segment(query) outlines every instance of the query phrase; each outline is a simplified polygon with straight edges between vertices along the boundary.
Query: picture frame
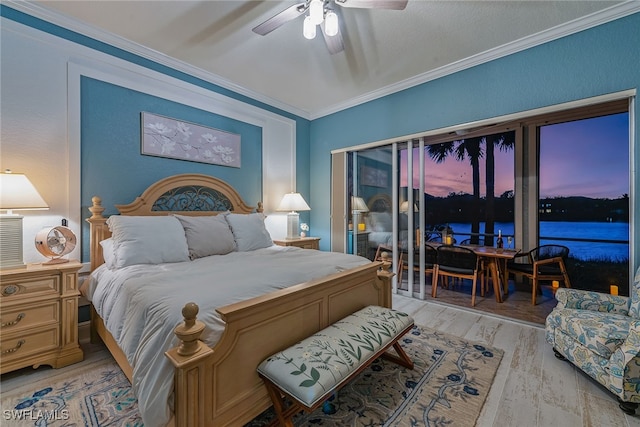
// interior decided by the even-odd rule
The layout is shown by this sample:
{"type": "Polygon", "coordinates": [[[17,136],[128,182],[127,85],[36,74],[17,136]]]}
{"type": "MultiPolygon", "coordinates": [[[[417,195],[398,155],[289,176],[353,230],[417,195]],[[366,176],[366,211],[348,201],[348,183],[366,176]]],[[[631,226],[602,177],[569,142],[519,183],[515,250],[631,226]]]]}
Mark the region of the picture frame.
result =
{"type": "Polygon", "coordinates": [[[360,169],[360,183],[361,185],[377,187],[384,188],[388,188],[388,175],[387,171],[380,169],[368,166],[363,165],[360,169]]]}
{"type": "Polygon", "coordinates": [[[146,112],[141,112],[141,154],[145,155],[239,168],[241,167],[241,135],[177,119],[146,112]]]}

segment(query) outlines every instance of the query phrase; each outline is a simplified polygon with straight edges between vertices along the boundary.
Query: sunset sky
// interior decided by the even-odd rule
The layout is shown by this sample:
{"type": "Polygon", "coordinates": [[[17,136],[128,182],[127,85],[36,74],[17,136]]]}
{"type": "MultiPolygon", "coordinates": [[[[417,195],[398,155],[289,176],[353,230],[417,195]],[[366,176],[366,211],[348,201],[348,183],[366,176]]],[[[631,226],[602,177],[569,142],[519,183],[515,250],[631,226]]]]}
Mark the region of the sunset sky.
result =
{"type": "MultiPolygon", "coordinates": [[[[573,196],[577,195],[598,198],[617,198],[629,191],[629,133],[628,114],[624,113],[591,119],[541,127],[540,178],[540,197],[573,196]]],[[[431,160],[427,154],[425,164],[425,192],[434,196],[443,197],[453,192],[472,193],[471,167],[468,160],[460,161],[450,158],[439,164],[431,160]]],[[[499,197],[503,192],[514,189],[514,151],[505,152],[495,151],[495,195],[499,197]]],[[[485,159],[481,158],[480,163],[481,196],[485,196],[485,159]]],[[[406,186],[406,166],[401,168],[401,186],[406,186]]],[[[414,153],[414,170],[418,170],[418,149],[414,153]]],[[[419,180],[417,174],[414,174],[414,187],[418,188],[419,180]]],[[[401,157],[401,165],[406,165],[406,150],[401,157]]]]}

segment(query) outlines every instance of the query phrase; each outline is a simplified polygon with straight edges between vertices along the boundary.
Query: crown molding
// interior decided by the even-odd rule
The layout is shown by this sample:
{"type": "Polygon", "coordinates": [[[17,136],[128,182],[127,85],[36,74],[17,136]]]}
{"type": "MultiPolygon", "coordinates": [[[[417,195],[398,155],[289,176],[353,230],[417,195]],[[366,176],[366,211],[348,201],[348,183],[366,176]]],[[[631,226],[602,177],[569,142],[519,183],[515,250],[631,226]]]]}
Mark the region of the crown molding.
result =
{"type": "Polygon", "coordinates": [[[34,3],[20,0],[4,0],[3,4],[11,8],[90,38],[117,48],[200,79],[208,83],[214,84],[243,96],[306,119],[310,118],[309,112],[241,86],[216,74],[212,73],[149,48],[109,32],[86,24],[81,21],[34,3]]]}
{"type": "Polygon", "coordinates": [[[628,0],[624,2],[535,34],[514,41],[433,70],[381,88],[324,109],[312,112],[310,119],[314,120],[406,89],[503,57],[588,29],[640,12],[640,1],[634,0],[628,0]]]}
{"type": "Polygon", "coordinates": [[[530,36],[525,37],[422,74],[401,81],[316,111],[306,111],[241,86],[227,79],[111,33],[94,27],[34,3],[20,0],[6,0],[2,2],[9,7],[79,34],[96,40],[200,79],[256,101],[309,120],[314,120],[433,80],[561,38],[588,29],[640,12],[640,1],[628,0],[610,7],[530,36]]]}

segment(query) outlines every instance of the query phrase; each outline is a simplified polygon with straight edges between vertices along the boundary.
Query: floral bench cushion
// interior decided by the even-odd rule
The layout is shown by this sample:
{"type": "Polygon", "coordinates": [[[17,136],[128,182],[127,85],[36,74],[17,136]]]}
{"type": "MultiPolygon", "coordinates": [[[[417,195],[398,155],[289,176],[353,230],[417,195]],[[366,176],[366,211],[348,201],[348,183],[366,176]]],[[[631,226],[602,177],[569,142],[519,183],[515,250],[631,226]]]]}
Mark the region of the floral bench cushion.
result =
{"type": "Polygon", "coordinates": [[[547,324],[559,329],[595,353],[606,359],[610,358],[612,354],[624,343],[628,336],[630,324],[633,319],[625,315],[585,310],[579,310],[562,308],[553,310],[547,319],[547,324]]]}
{"type": "Polygon", "coordinates": [[[258,372],[302,404],[308,408],[312,407],[347,380],[349,375],[368,362],[380,350],[397,339],[413,325],[413,319],[405,313],[390,309],[376,306],[368,306],[305,339],[285,350],[269,357],[259,365],[258,372]]]}

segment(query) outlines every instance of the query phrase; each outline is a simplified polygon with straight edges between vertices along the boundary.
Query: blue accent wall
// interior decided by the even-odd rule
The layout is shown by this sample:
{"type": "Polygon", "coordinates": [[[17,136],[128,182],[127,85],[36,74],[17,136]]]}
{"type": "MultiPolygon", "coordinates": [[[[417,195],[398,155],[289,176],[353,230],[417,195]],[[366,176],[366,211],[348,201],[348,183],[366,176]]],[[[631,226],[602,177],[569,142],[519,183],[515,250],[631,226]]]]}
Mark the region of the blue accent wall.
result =
{"type": "Polygon", "coordinates": [[[93,195],[101,196],[106,207],[130,202],[152,183],[171,175],[183,173],[199,173],[211,175],[233,184],[247,204],[254,205],[262,199],[262,128],[253,125],[164,99],[82,76],[81,87],[81,154],[82,202],[89,204],[93,195]],[[141,112],[147,112],[236,134],[241,136],[241,168],[150,156],[141,154],[141,112]]]}
{"type": "MultiPolygon", "coordinates": [[[[182,173],[200,173],[217,177],[233,185],[247,204],[254,206],[262,199],[262,129],[256,126],[161,98],[82,76],[81,85],[81,198],[83,207],[89,207],[94,194],[100,196],[108,214],[116,213],[114,205],[130,203],[151,184],[165,177],[182,173]],[[147,112],[172,118],[241,135],[241,167],[238,168],[150,156],[141,154],[141,112],[147,112]]],[[[88,225],[83,222],[83,247],[88,257],[88,225]]],[[[83,208],[83,219],[89,216],[88,210],[83,208]]]]}
{"type": "MultiPolygon", "coordinates": [[[[315,120],[311,123],[310,174],[313,178],[311,185],[311,221],[314,227],[314,235],[321,237],[321,249],[329,249],[330,227],[330,196],[331,150],[504,115],[630,89],[637,89],[640,85],[640,12],[632,15],[529,49],[428,82],[418,86],[315,120]]],[[[640,108],[635,109],[635,146],[640,134],[640,108]]],[[[634,201],[636,213],[640,212],[640,198],[636,197],[634,201]]],[[[635,169],[640,165],[640,150],[636,150],[635,169]]],[[[636,239],[640,239],[640,227],[636,227],[636,239]]],[[[636,177],[636,189],[640,189],[640,183],[636,177]]]]}

